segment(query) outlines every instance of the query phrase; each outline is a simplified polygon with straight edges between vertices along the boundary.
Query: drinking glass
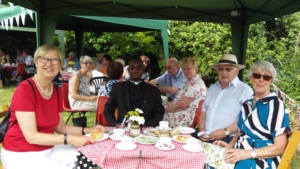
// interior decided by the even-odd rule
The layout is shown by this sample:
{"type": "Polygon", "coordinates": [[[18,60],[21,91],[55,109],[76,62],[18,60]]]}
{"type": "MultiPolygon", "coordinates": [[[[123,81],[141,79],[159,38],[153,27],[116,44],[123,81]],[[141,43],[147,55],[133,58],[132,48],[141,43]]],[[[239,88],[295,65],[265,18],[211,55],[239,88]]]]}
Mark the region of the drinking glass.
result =
{"type": "Polygon", "coordinates": [[[119,123],[117,123],[116,126],[116,128],[124,129],[126,127],[125,124],[119,123]]]}

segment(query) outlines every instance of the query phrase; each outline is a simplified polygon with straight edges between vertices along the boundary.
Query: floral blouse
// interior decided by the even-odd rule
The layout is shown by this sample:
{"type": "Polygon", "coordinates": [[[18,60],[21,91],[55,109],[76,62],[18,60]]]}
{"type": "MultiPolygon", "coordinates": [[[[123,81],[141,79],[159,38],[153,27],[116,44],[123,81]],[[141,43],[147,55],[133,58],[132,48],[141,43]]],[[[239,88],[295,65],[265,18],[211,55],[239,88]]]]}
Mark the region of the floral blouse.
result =
{"type": "Polygon", "coordinates": [[[99,96],[104,96],[109,97],[109,94],[112,88],[112,85],[115,83],[122,82],[119,80],[109,80],[104,87],[103,85],[101,86],[100,87],[100,91],[99,96]]]}
{"type": "Polygon", "coordinates": [[[186,109],[181,111],[175,112],[165,112],[163,120],[168,121],[171,127],[179,125],[183,120],[183,126],[190,126],[193,120],[200,101],[201,100],[205,99],[206,93],[207,91],[206,86],[202,79],[201,79],[199,75],[194,76],[192,79],[185,82],[184,86],[179,92],[176,96],[172,104],[175,104],[180,101],[182,96],[189,97],[193,98],[193,100],[186,109]]]}

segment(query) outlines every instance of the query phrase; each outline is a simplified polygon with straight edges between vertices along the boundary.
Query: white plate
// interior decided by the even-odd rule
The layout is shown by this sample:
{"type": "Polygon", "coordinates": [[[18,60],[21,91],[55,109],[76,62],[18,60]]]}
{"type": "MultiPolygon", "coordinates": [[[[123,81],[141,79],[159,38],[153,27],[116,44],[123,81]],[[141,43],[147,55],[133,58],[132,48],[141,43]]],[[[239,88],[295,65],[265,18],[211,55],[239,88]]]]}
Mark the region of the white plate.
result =
{"type": "Polygon", "coordinates": [[[182,146],[183,149],[190,152],[201,152],[202,150],[202,148],[199,143],[199,146],[197,148],[193,148],[193,149],[188,148],[187,144],[186,144],[182,146]]]}
{"type": "MultiPolygon", "coordinates": [[[[177,137],[180,136],[186,136],[188,135],[175,135],[177,136],[173,136],[172,138],[175,142],[182,143],[186,143],[186,141],[182,142],[183,141],[177,140],[177,137]]],[[[192,139],[190,138],[193,136],[187,136],[190,137],[189,139],[192,139]]],[[[187,139],[187,140],[188,140],[188,139],[187,139]]]]}
{"type": "MultiPolygon", "coordinates": [[[[95,140],[93,141],[101,141],[105,140],[109,137],[108,134],[104,133],[103,134],[102,132],[103,136],[101,139],[95,140]]],[[[91,133],[87,134],[85,136],[91,137],[91,133]]]]}
{"type": "MultiPolygon", "coordinates": [[[[170,127],[168,127],[167,130],[172,130],[172,128],[170,127]]],[[[159,129],[160,129],[158,125],[157,127],[154,128],[159,129]]]]}
{"type": "Polygon", "coordinates": [[[155,146],[157,148],[161,150],[167,151],[172,150],[175,148],[175,145],[173,144],[172,143],[170,147],[162,147],[156,143],[155,146]]]}
{"type": "Polygon", "coordinates": [[[121,137],[117,137],[113,134],[109,136],[109,138],[116,141],[120,141],[122,137],[129,137],[130,136],[124,135],[121,136],[121,137]]]}
{"type": "Polygon", "coordinates": [[[145,134],[151,136],[156,136],[157,138],[158,135],[154,133],[150,132],[158,129],[146,129],[142,132],[145,134]]]}
{"type": "Polygon", "coordinates": [[[111,130],[106,130],[105,133],[109,135],[110,135],[114,132],[111,130]]]}
{"type": "Polygon", "coordinates": [[[179,129],[179,133],[184,134],[190,134],[195,132],[195,129],[188,127],[180,127],[179,129]]]}
{"type": "Polygon", "coordinates": [[[116,149],[117,147],[117,149],[126,151],[135,149],[137,146],[138,145],[134,144],[130,147],[123,146],[121,143],[117,143],[115,146],[116,149]]]}
{"type": "Polygon", "coordinates": [[[156,144],[156,143],[158,139],[157,137],[152,136],[148,136],[141,134],[133,139],[135,140],[135,141],[140,144],[150,145],[152,144],[156,144]]]}

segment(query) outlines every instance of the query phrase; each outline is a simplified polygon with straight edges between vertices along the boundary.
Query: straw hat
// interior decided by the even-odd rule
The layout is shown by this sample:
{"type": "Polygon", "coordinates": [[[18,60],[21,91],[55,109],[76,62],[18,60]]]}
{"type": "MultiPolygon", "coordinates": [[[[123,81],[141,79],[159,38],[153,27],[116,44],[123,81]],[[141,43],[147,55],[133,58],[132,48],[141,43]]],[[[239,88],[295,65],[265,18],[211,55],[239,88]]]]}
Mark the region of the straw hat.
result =
{"type": "Polygon", "coordinates": [[[215,69],[219,68],[218,67],[218,65],[232,65],[238,68],[238,69],[242,69],[246,67],[244,65],[238,64],[236,56],[231,54],[224,54],[217,64],[211,65],[210,64],[210,68],[215,69]]]}

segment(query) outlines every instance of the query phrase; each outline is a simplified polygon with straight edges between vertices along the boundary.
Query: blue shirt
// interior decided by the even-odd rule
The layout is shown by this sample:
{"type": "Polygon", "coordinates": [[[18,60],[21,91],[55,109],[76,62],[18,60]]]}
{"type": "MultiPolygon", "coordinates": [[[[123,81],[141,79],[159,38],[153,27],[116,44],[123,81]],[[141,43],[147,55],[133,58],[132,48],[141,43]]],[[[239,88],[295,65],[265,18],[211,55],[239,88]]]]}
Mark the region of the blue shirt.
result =
{"type": "Polygon", "coordinates": [[[209,89],[202,107],[202,112],[206,112],[206,116],[205,129],[206,131],[211,132],[219,129],[223,129],[229,126],[238,121],[239,114],[242,104],[253,95],[253,90],[246,84],[242,82],[237,77],[223,90],[219,81],[212,85],[209,89]]]}
{"type": "MultiPolygon", "coordinates": [[[[74,60],[75,64],[71,67],[74,69],[80,70],[79,69],[81,68],[80,65],[79,61],[76,59],[74,60]]],[[[68,64],[68,62],[65,58],[63,68],[65,68],[68,64]]]]}
{"type": "Polygon", "coordinates": [[[181,68],[180,67],[176,75],[175,76],[171,76],[167,71],[162,75],[157,78],[156,80],[158,80],[160,86],[161,85],[166,84],[167,87],[171,87],[175,86],[179,88],[179,89],[176,93],[172,94],[166,93],[167,97],[173,100],[176,96],[179,91],[179,90],[183,88],[184,84],[187,80],[183,73],[181,68]]]}

